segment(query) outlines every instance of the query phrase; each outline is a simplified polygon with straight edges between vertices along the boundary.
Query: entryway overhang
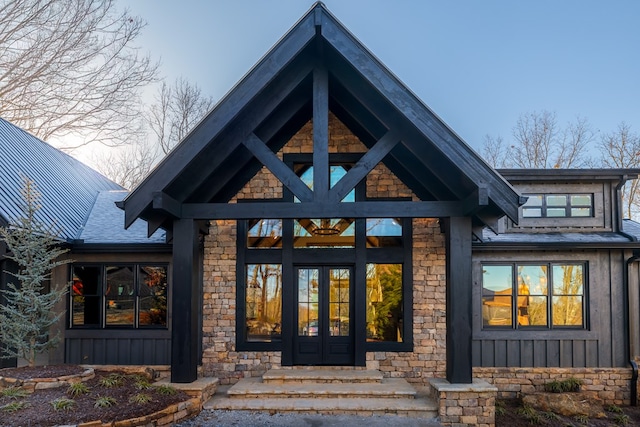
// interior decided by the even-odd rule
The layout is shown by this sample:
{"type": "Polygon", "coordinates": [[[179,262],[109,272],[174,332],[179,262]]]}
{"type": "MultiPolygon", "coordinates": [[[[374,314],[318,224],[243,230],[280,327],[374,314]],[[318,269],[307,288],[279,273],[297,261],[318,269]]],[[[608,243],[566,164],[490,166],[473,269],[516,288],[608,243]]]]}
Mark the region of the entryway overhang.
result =
{"type": "MultiPolygon", "coordinates": [[[[463,260],[469,268],[448,268],[448,293],[468,295],[470,299],[448,297],[448,332],[470,338],[471,231],[492,225],[504,214],[516,222],[523,200],[507,181],[484,161],[405,86],[320,3],[316,4],[215,107],[201,122],[120,205],[125,211],[125,225],[129,227],[138,217],[147,220],[150,234],[162,226],[174,244],[174,282],[172,331],[172,381],[191,382],[196,376],[198,324],[198,237],[200,220],[225,219],[324,217],[330,218],[403,217],[442,218],[447,235],[448,259],[463,260]],[[368,149],[335,186],[329,186],[328,120],[331,111],[368,149]],[[339,202],[379,163],[383,164],[413,192],[418,201],[357,201],[346,203],[339,202]],[[313,124],[313,191],[276,154],[299,129],[311,120],[313,124]],[[301,202],[260,202],[228,203],[264,166],[301,202]]],[[[462,360],[464,375],[446,374],[452,382],[470,382],[470,342],[456,350],[462,360]]],[[[456,358],[448,356],[453,371],[456,358]]]]}

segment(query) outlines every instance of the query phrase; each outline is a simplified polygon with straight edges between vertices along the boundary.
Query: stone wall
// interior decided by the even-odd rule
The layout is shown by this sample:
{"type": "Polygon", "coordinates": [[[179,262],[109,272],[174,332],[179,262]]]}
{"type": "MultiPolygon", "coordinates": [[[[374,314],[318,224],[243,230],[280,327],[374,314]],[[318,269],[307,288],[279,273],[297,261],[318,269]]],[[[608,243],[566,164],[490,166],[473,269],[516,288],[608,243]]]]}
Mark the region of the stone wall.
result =
{"type": "Polygon", "coordinates": [[[557,380],[561,380],[573,377],[579,379],[583,382],[581,390],[592,394],[603,400],[604,404],[626,405],[630,404],[630,384],[632,376],[632,370],[628,368],[545,368],[473,368],[473,378],[481,378],[494,385],[498,388],[498,398],[513,398],[539,391],[544,391],[544,384],[557,380]]]}
{"type": "Polygon", "coordinates": [[[433,219],[413,219],[413,332],[414,352],[367,352],[367,368],[380,370],[389,377],[403,377],[414,383],[426,383],[426,379],[445,376],[446,366],[446,342],[445,261],[444,237],[440,231],[438,220],[433,219]]]}
{"type": "MultiPolygon", "coordinates": [[[[366,357],[368,368],[379,369],[390,377],[404,377],[415,383],[424,383],[425,379],[444,376],[446,367],[445,270],[445,257],[444,240],[437,219],[413,219],[413,332],[414,352],[370,352],[366,357]]],[[[238,352],[235,347],[236,283],[236,221],[212,221],[204,243],[203,353],[203,372],[205,376],[217,376],[222,384],[231,384],[244,377],[259,376],[272,367],[280,367],[281,359],[280,352],[238,352]]],[[[367,197],[404,197],[416,199],[412,192],[383,165],[378,165],[367,177],[367,197]]],[[[238,193],[232,203],[240,199],[265,199],[282,197],[282,184],[265,167],[238,193]]],[[[330,115],[330,134],[329,153],[365,153],[367,149],[335,116],[330,115]]],[[[282,160],[284,153],[312,153],[312,123],[308,122],[277,154],[282,160]]]]}
{"type": "Polygon", "coordinates": [[[443,379],[437,378],[430,381],[432,394],[438,406],[438,414],[440,423],[444,426],[453,426],[460,427],[464,426],[495,427],[495,400],[497,391],[496,387],[483,380],[474,379],[472,384],[451,384],[443,379]]]}

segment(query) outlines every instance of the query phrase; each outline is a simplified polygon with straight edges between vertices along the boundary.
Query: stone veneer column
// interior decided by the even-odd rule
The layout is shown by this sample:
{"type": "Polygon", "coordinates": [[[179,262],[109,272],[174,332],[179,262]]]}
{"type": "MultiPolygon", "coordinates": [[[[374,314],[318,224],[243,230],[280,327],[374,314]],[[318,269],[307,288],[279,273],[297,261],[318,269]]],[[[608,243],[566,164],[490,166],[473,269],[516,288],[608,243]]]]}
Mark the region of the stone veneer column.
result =
{"type": "Polygon", "coordinates": [[[495,401],[498,389],[494,386],[483,380],[474,379],[472,384],[452,384],[444,379],[435,378],[430,380],[432,395],[437,401],[440,421],[444,426],[453,426],[460,427],[464,426],[495,427],[495,401]]]}

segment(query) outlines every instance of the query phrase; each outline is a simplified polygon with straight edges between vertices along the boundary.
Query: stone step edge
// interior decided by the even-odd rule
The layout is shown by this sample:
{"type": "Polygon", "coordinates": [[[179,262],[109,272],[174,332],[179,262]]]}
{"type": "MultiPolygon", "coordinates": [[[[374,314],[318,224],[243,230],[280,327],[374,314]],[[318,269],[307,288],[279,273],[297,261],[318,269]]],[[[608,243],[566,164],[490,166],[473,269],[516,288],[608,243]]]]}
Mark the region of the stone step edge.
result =
{"type": "Polygon", "coordinates": [[[308,370],[302,369],[271,369],[262,376],[263,382],[268,383],[289,383],[309,382],[320,383],[324,382],[331,383],[378,383],[382,381],[383,375],[380,371],[368,370],[341,370],[319,369],[312,369],[308,370]]]}
{"type": "Polygon", "coordinates": [[[332,384],[329,388],[328,384],[288,383],[284,384],[264,383],[258,378],[244,378],[228,389],[226,393],[231,398],[300,398],[307,397],[328,398],[332,397],[355,398],[389,398],[396,399],[400,398],[413,399],[418,392],[404,379],[386,379],[382,382],[363,389],[362,384],[352,383],[332,384]]]}
{"type": "Polygon", "coordinates": [[[317,399],[309,398],[283,399],[233,399],[222,396],[215,396],[204,404],[204,409],[266,411],[287,412],[309,412],[328,413],[332,412],[339,413],[368,412],[384,414],[417,413],[428,416],[437,416],[438,407],[431,399],[398,399],[376,398],[356,399],[334,398],[317,399]]]}

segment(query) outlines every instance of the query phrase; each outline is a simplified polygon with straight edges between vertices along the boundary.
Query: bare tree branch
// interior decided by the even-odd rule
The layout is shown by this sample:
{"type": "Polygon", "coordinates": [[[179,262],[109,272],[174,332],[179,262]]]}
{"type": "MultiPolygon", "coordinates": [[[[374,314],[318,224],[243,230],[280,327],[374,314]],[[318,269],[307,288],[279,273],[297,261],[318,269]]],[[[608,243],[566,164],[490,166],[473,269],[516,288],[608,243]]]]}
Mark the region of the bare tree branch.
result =
{"type": "Polygon", "coordinates": [[[151,105],[141,125],[140,137],[124,147],[117,147],[105,154],[100,155],[94,162],[101,173],[128,189],[132,189],[145,178],[158,161],[176,145],[205,115],[213,105],[213,98],[203,96],[199,87],[191,84],[181,77],[171,86],[163,82],[156,95],[155,103],[151,105]]]}
{"type": "Polygon", "coordinates": [[[117,146],[127,138],[131,122],[140,115],[139,91],[156,78],[157,66],[148,56],[140,54],[134,44],[145,24],[141,19],[116,10],[114,0],[0,0],[0,116],[45,140],[72,135],[81,139],[80,145],[95,141],[117,146]]]}
{"type": "Polygon", "coordinates": [[[196,84],[192,84],[180,77],[171,87],[163,83],[147,116],[147,123],[151,131],[155,136],[162,152],[166,154],[185,137],[192,128],[207,114],[214,104],[212,97],[207,97],[203,95],[200,88],[196,84]]]}
{"type": "Polygon", "coordinates": [[[496,167],[537,168],[573,168],[589,166],[592,162],[588,155],[587,147],[594,139],[594,133],[586,119],[578,117],[574,123],[569,123],[565,129],[558,129],[556,115],[547,111],[528,113],[521,115],[513,129],[513,145],[505,144],[501,137],[494,138],[490,136],[485,137],[482,152],[488,162],[496,167]]]}
{"type": "Polygon", "coordinates": [[[495,137],[486,134],[482,150],[482,156],[493,168],[507,168],[511,166],[508,159],[509,147],[506,146],[502,137],[501,136],[495,137]]]}
{"type": "MultiPolygon", "coordinates": [[[[617,131],[607,134],[603,134],[600,141],[599,146],[602,157],[603,166],[609,168],[636,168],[640,167],[640,135],[631,131],[631,127],[624,122],[618,125],[617,131]]],[[[625,217],[630,218],[640,211],[640,185],[638,180],[628,181],[621,190],[623,201],[623,209],[625,217]]]]}

